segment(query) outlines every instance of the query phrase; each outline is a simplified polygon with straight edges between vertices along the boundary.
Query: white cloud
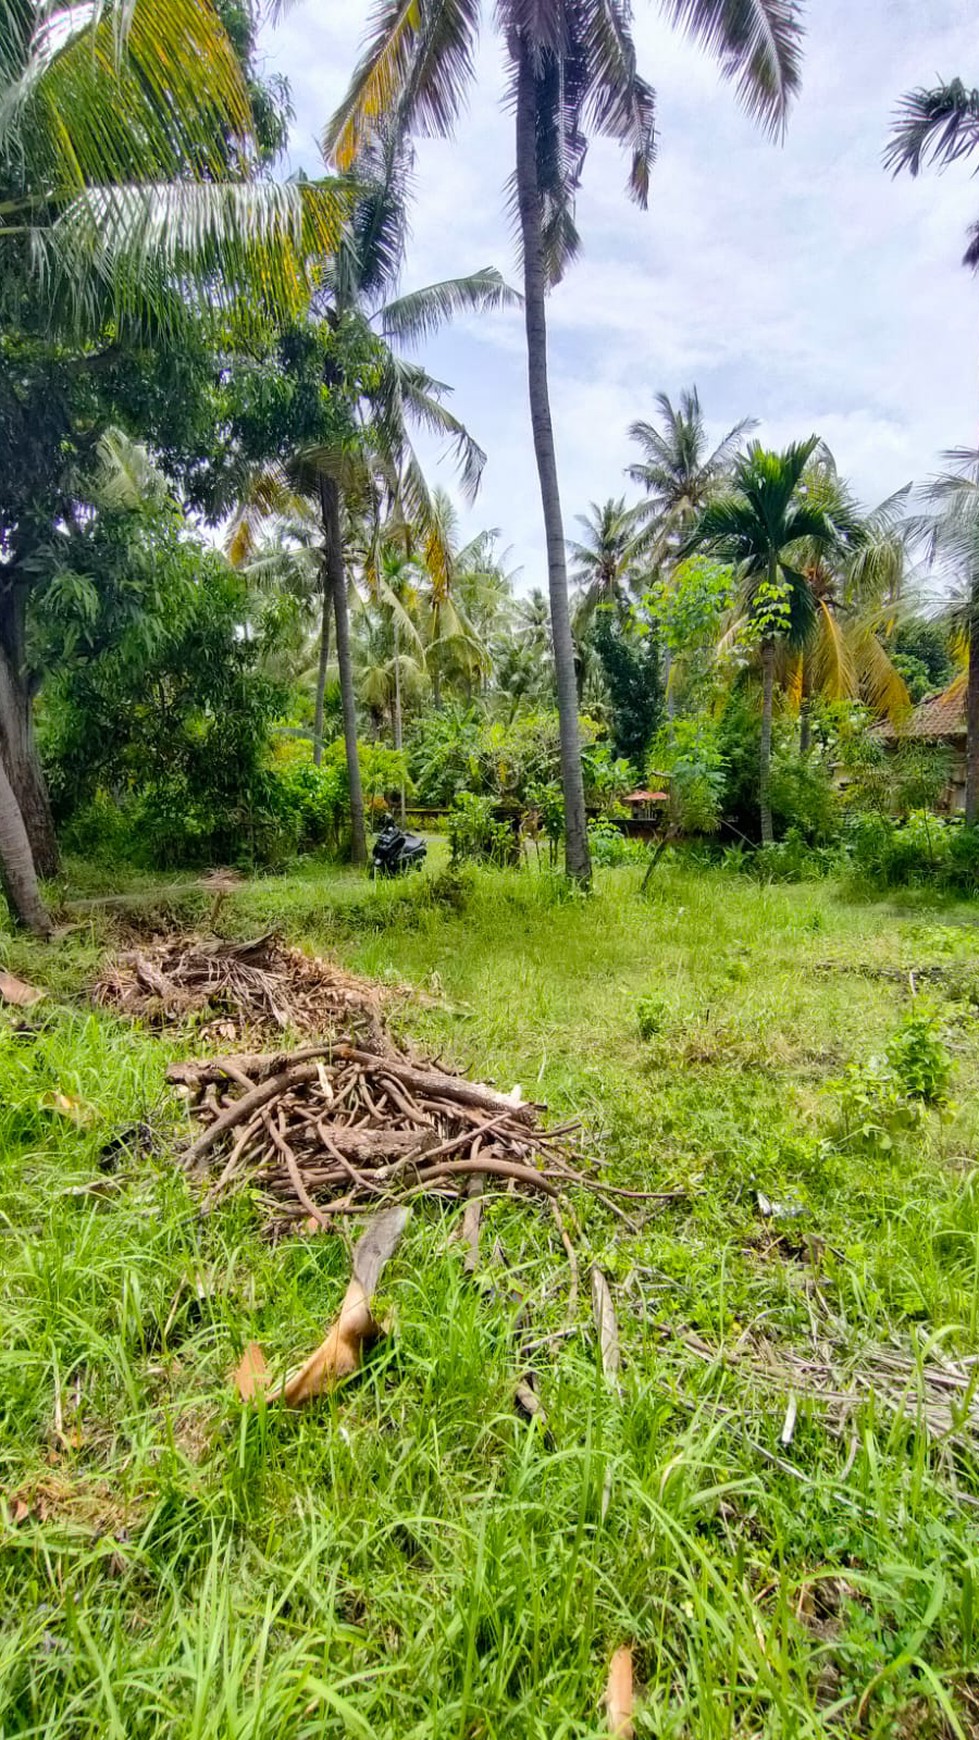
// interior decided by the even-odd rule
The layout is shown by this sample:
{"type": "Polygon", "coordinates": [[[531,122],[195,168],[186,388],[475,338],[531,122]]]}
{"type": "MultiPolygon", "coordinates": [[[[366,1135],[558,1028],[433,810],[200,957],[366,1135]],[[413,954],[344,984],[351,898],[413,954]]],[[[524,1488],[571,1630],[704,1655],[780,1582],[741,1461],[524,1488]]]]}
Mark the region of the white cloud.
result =
{"type": "MultiPolygon", "coordinates": [[[[977,78],[973,0],[812,0],[803,90],[781,149],[759,136],[700,49],[670,30],[654,7],[638,10],[635,25],[640,64],[659,92],[660,155],[647,214],[627,205],[620,155],[602,141],[589,154],[579,212],[585,254],[550,300],[551,380],[563,501],[568,525],[589,500],[623,492],[629,422],[651,414],[653,393],[696,383],[717,434],[746,414],[760,417],[762,437],[777,443],[818,431],[868,502],[934,470],[942,448],[976,441],[979,286],[959,265],[967,225],[979,212],[979,189],[966,170],[893,181],[880,166],[889,122],[901,92],[940,75],[977,78]]],[[[405,282],[421,283],[491,263],[516,274],[503,192],[512,159],[512,120],[501,108],[500,45],[488,30],[479,55],[480,80],[453,142],[423,141],[418,150],[417,199],[405,282]]],[[[466,523],[499,525],[531,584],[543,579],[542,538],[528,416],[520,315],[462,322],[425,349],[426,365],[455,387],[453,406],[490,454],[481,495],[466,523]]],[[[264,38],[268,66],[289,76],[297,112],[294,160],[315,166],[315,141],[345,86],[359,49],[365,9],[356,0],[306,1],[264,38]]]]}

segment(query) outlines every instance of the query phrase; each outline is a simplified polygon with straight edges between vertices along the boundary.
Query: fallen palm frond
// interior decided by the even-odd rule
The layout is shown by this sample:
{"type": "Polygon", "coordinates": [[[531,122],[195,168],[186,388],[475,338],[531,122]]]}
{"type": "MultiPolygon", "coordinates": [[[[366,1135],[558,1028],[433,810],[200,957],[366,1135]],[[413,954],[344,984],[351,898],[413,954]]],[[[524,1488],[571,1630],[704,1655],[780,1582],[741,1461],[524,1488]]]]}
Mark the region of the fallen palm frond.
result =
{"type": "Polygon", "coordinates": [[[895,1344],[876,1345],[849,1355],[823,1345],[807,1354],[759,1337],[744,1338],[722,1351],[710,1347],[692,1332],[681,1332],[680,1339],[700,1360],[730,1367],[742,1380],[799,1402],[806,1399],[821,1406],[827,1427],[840,1434],[852,1429],[853,1415],[866,1404],[893,1416],[904,1416],[921,1427],[932,1441],[975,1453],[979,1439],[979,1355],[950,1360],[936,1348],[919,1350],[895,1344]]]}
{"type": "Polygon", "coordinates": [[[380,988],[332,963],[283,944],[274,932],[246,942],[175,935],[117,955],[103,971],[93,991],[95,1003],[158,1027],[190,1018],[200,1021],[205,1032],[223,1041],[292,1031],[301,1035],[357,1028],[376,1049],[385,1046],[380,988]]]}
{"type": "Polygon", "coordinates": [[[244,1182],[263,1188],[278,1206],[277,1231],[303,1220],[322,1227],[334,1216],[360,1213],[425,1191],[443,1198],[468,1198],[472,1179],[497,1183],[522,1194],[553,1200],[575,1185],[590,1191],[621,1215],[618,1198],[659,1201],[665,1194],[626,1191],[602,1182],[568,1146],[575,1124],[546,1131],[539,1122],[540,1107],[524,1101],[516,1089],[508,1095],[392,1051],[370,1052],[348,1042],[326,1042],[292,1051],[213,1057],[170,1065],[168,1077],[188,1094],[193,1115],[203,1127],[184,1154],[183,1165],[199,1180],[220,1164],[220,1172],[207,1193],[207,1207],[244,1182]]]}
{"type": "Polygon", "coordinates": [[[371,1311],[372,1301],[383,1268],[395,1249],[407,1223],[409,1209],[402,1207],[379,1212],[368,1225],[354,1248],[351,1279],[337,1318],[316,1350],[274,1389],[262,1348],[254,1341],[247,1346],[232,1379],[242,1401],[251,1401],[260,1393],[289,1407],[299,1407],[323,1394],[359,1369],[364,1352],[382,1332],[371,1311]]]}

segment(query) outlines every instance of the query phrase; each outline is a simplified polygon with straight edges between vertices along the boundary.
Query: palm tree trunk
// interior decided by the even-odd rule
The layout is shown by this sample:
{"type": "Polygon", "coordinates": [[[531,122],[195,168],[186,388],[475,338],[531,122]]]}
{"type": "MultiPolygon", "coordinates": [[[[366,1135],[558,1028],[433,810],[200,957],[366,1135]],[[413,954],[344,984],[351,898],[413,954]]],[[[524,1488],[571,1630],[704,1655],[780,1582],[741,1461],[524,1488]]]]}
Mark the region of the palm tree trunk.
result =
{"type": "MultiPolygon", "coordinates": [[[[399,632],[396,615],[393,620],[394,672],[394,745],[397,752],[401,753],[403,745],[402,712],[400,678],[399,632]]],[[[406,794],[403,773],[400,778],[400,809],[399,818],[403,828],[405,821],[406,794]]]]}
{"type": "Polygon", "coordinates": [[[969,642],[969,662],[966,704],[966,763],[965,820],[967,827],[975,824],[979,810],[979,575],[973,583],[970,603],[969,642]]]}
{"type": "Polygon", "coordinates": [[[800,726],[799,749],[801,757],[807,755],[811,745],[811,676],[809,662],[803,653],[802,691],[800,705],[800,726]]]}
{"type": "Polygon", "coordinates": [[[0,599],[0,749],[27,834],[38,874],[51,877],[59,872],[59,852],[49,796],[36,745],[33,724],[33,702],[25,671],[26,591],[11,584],[0,599]]]}
{"type": "Polygon", "coordinates": [[[359,866],[367,863],[367,854],[364,806],[358,755],[357,725],[350,634],[340,517],[340,499],[339,488],[334,478],[320,478],[320,495],[327,561],[334,608],[337,657],[340,683],[351,817],[351,862],[359,866]]]}
{"type": "Polygon", "coordinates": [[[675,705],[671,683],[672,663],[672,652],[669,646],[665,646],[663,653],[663,690],[665,702],[665,713],[668,725],[671,729],[674,721],[675,705]]]}
{"type": "Polygon", "coordinates": [[[330,645],[331,614],[333,609],[333,594],[325,549],[322,570],[322,601],[319,656],[315,697],[314,720],[314,764],[318,767],[322,762],[325,697],[330,645]]]}
{"type": "Polygon", "coordinates": [[[761,728],[759,773],[759,790],[761,841],[763,846],[773,844],[773,831],[770,798],[770,775],[775,648],[774,640],[769,637],[763,641],[761,651],[763,679],[763,698],[761,728]]]}
{"type": "Polygon", "coordinates": [[[516,117],[516,178],[523,261],[529,395],[535,456],[539,478],[547,549],[551,624],[560,729],[561,773],[565,814],[565,865],[567,874],[586,886],[591,882],[591,871],[580,750],[575,662],[569,607],[564,535],[548,388],[545,300],[546,285],[541,230],[541,205],[537,171],[536,92],[534,73],[527,42],[517,38],[518,65],[516,117]]]}
{"type": "Polygon", "coordinates": [[[49,936],[54,926],[41,900],[31,846],[18,802],[2,762],[0,762],[0,878],[12,912],[23,925],[42,936],[49,936]]]}

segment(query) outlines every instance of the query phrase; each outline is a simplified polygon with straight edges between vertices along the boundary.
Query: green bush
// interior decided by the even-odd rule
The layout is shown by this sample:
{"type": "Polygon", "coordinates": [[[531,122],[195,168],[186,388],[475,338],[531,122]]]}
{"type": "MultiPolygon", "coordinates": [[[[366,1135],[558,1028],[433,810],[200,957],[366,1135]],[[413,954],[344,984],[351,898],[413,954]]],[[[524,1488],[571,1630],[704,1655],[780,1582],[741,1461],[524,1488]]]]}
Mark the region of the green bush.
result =
{"type": "Polygon", "coordinates": [[[643,855],[643,848],[623,834],[612,822],[600,819],[589,823],[588,834],[589,846],[593,865],[597,867],[612,867],[635,861],[643,855]]]}
{"type": "Polygon", "coordinates": [[[933,1010],[919,1006],[905,1020],[886,1048],[887,1063],[907,1097],[930,1106],[943,1104],[947,1100],[952,1067],[951,1055],[941,1036],[938,1018],[933,1010]]]}
{"type": "Polygon", "coordinates": [[[497,806],[493,798],[468,792],[457,794],[449,819],[449,833],[452,864],[468,861],[491,863],[501,867],[513,864],[517,859],[518,847],[514,830],[507,822],[496,819],[497,806]]]}
{"type": "Polygon", "coordinates": [[[839,1098],[839,1133],[849,1145],[868,1151],[889,1151],[897,1139],[919,1127],[926,1108],[939,1108],[947,1102],[953,1061],[941,1034],[938,1016],[930,1007],[919,1005],[911,1010],[885,1047],[884,1055],[870,1058],[864,1065],[851,1064],[842,1079],[833,1085],[839,1098]]]}

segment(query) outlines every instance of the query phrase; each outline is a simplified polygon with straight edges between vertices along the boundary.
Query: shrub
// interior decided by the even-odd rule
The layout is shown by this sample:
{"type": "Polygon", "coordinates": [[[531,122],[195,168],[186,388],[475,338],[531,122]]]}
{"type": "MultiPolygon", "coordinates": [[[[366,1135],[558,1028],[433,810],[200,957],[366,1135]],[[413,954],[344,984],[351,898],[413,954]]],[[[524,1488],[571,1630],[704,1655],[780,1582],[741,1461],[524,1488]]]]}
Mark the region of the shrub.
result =
{"type": "Polygon", "coordinates": [[[515,832],[508,822],[496,820],[496,804],[494,798],[467,792],[458,794],[448,820],[452,864],[467,860],[494,863],[501,868],[516,861],[518,849],[515,832]]]}
{"type": "Polygon", "coordinates": [[[770,796],[774,822],[778,831],[784,828],[817,845],[825,844],[839,837],[841,822],[840,797],[834,786],[830,766],[819,747],[804,755],[781,746],[772,759],[770,796]]]}
{"type": "Polygon", "coordinates": [[[641,1039],[648,1041],[660,1035],[668,1022],[670,1011],[666,1001],[662,996],[650,995],[640,999],[637,1008],[637,1023],[641,1039]]]}
{"type": "Polygon", "coordinates": [[[714,721],[705,717],[674,720],[671,730],[662,731],[654,742],[650,755],[648,777],[655,777],[655,771],[669,772],[671,781],[671,808],[674,821],[686,833],[714,833],[720,826],[725,789],[727,764],[714,721]]]}
{"type": "Polygon", "coordinates": [[[905,1020],[886,1048],[886,1060],[895,1078],[908,1098],[932,1106],[943,1104],[947,1098],[952,1066],[951,1056],[941,1036],[938,1018],[933,1010],[919,1006],[905,1020]]]}
{"type": "Polygon", "coordinates": [[[952,1065],[951,1055],[941,1036],[937,1014],[921,1004],[910,1012],[887,1044],[883,1057],[873,1057],[864,1065],[850,1064],[842,1080],[835,1084],[839,1097],[840,1132],[848,1144],[869,1150],[889,1151],[898,1137],[920,1125],[926,1107],[941,1107],[947,1101],[952,1065]]]}
{"type": "Polygon", "coordinates": [[[746,857],[744,867],[761,880],[776,882],[792,882],[813,881],[838,871],[840,864],[839,852],[833,847],[812,845],[798,826],[791,826],[782,840],[761,848],[746,857]]]}
{"type": "Polygon", "coordinates": [[[642,847],[637,851],[637,843],[630,840],[611,822],[604,820],[590,822],[588,829],[589,846],[593,865],[600,867],[609,867],[635,861],[638,855],[642,855],[642,847]]]}

